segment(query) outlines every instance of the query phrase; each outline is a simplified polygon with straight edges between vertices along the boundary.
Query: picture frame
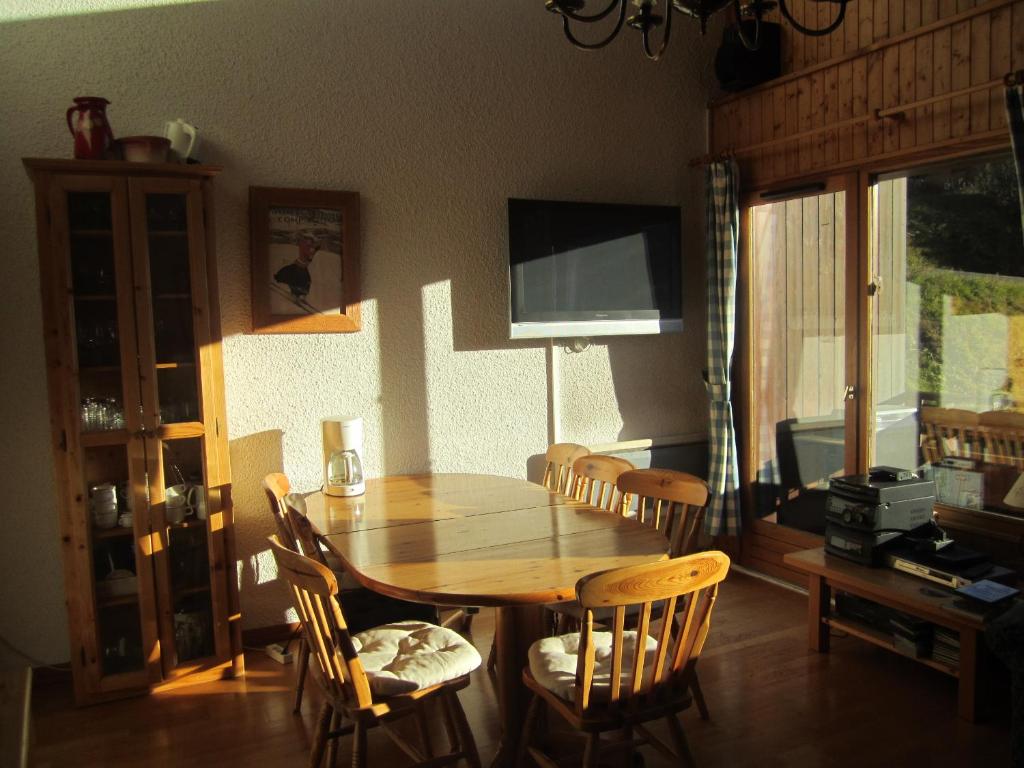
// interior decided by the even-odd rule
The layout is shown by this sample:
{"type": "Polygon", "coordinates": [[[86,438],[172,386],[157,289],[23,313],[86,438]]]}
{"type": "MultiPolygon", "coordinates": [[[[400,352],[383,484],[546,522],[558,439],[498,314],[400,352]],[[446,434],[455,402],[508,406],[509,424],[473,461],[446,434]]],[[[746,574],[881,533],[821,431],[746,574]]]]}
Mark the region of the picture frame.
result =
{"type": "Polygon", "coordinates": [[[265,187],[250,187],[250,235],[253,332],[258,333],[352,333],[360,330],[359,250],[360,246],[360,200],[357,192],[265,187]]]}

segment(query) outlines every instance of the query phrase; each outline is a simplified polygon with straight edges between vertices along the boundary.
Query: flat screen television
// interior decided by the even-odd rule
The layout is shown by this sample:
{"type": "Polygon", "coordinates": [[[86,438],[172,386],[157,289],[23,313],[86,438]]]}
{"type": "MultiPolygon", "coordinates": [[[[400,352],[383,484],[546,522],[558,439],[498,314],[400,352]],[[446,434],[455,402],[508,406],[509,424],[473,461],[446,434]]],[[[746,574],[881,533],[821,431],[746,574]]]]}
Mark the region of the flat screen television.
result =
{"type": "Polygon", "coordinates": [[[682,330],[681,221],[680,207],[607,204],[508,199],[511,339],[666,333],[682,330]]]}

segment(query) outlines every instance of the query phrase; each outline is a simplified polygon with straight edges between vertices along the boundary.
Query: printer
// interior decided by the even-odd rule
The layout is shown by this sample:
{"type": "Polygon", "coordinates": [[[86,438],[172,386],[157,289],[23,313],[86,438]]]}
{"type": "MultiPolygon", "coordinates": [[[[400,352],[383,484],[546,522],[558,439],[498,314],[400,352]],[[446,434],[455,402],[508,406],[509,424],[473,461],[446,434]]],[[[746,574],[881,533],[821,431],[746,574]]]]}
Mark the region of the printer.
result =
{"type": "Polygon", "coordinates": [[[913,471],[887,467],[874,467],[865,475],[855,475],[833,478],[830,482],[826,502],[825,551],[867,565],[880,565],[882,546],[931,521],[935,499],[935,485],[933,481],[922,479],[913,471]]]}

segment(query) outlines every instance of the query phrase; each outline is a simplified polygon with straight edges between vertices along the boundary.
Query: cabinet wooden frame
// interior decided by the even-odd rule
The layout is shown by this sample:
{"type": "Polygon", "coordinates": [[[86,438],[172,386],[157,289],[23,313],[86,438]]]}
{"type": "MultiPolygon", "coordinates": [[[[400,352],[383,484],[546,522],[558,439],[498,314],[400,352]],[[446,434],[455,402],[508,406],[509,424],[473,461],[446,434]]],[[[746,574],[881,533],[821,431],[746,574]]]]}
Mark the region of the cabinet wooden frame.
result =
{"type": "Polygon", "coordinates": [[[77,703],[89,704],[181,683],[243,674],[238,592],[232,564],[235,557],[213,232],[211,179],[220,169],[210,166],[45,160],[26,159],[25,166],[34,183],[49,399],[74,689],[77,703]],[[109,240],[115,275],[114,294],[99,299],[116,303],[119,375],[111,366],[109,376],[118,376],[124,416],[124,428],[84,433],[79,422],[83,367],[79,366],[74,313],[83,293],[74,293],[72,281],[72,230],[66,202],[71,193],[100,193],[109,197],[111,228],[101,236],[109,240]],[[152,314],[146,199],[148,194],[180,194],[186,209],[190,291],[181,297],[190,303],[194,330],[197,421],[162,425],[157,390],[152,314]],[[207,497],[206,543],[213,654],[179,665],[175,656],[174,601],[167,572],[167,528],[163,504],[162,441],[199,438],[207,497]],[[141,668],[123,673],[104,669],[93,548],[101,540],[125,539],[133,536],[137,595],[142,647],[141,668]],[[133,509],[132,531],[94,529],[89,508],[90,468],[105,455],[121,456],[133,509]]]}
{"type": "MultiPolygon", "coordinates": [[[[253,329],[255,333],[347,333],[361,330],[359,270],[360,228],[360,196],[355,192],[259,187],[250,187],[250,232],[253,329]],[[315,211],[336,212],[339,217],[338,223],[323,228],[337,230],[340,285],[337,286],[336,306],[324,307],[313,306],[306,298],[310,291],[308,268],[297,263],[301,258],[301,240],[314,240],[316,247],[309,258],[327,258],[331,251],[325,249],[320,235],[307,237],[302,228],[294,227],[288,233],[299,247],[295,268],[305,272],[305,294],[301,283],[292,286],[277,278],[277,268],[284,266],[272,261],[271,248],[275,237],[270,216],[275,209],[310,210],[309,218],[316,217],[315,211]],[[275,313],[272,303],[272,291],[278,291],[285,300],[296,307],[293,314],[275,313]]],[[[285,235],[282,229],[277,237],[285,235]]]]}

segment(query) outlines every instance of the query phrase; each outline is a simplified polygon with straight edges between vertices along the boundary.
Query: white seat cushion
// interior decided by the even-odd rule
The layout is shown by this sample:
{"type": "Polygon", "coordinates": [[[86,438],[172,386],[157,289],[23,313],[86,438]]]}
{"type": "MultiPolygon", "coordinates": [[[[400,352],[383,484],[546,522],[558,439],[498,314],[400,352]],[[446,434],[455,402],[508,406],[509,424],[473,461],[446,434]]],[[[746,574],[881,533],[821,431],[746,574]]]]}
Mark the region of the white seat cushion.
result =
{"type": "Polygon", "coordinates": [[[353,642],[368,677],[372,691],[379,696],[391,696],[406,693],[455,679],[476,670],[481,663],[480,655],[474,646],[452,630],[424,622],[404,621],[380,626],[354,635],[353,642]]]}
{"type": "MultiPolygon", "coordinates": [[[[574,632],[559,636],[543,638],[533,643],[529,650],[529,666],[532,676],[543,686],[565,700],[574,701],[576,691],[576,672],[579,655],[580,633],[574,632]]],[[[612,632],[596,632],[592,635],[595,653],[595,666],[591,695],[595,697],[607,696],[610,689],[612,638],[612,632]]],[[[633,660],[637,639],[636,631],[625,631],[623,635],[623,666],[620,677],[622,687],[628,686],[632,678],[633,660]]],[[[647,636],[644,666],[645,673],[652,671],[658,643],[653,637],[647,636]]]]}

